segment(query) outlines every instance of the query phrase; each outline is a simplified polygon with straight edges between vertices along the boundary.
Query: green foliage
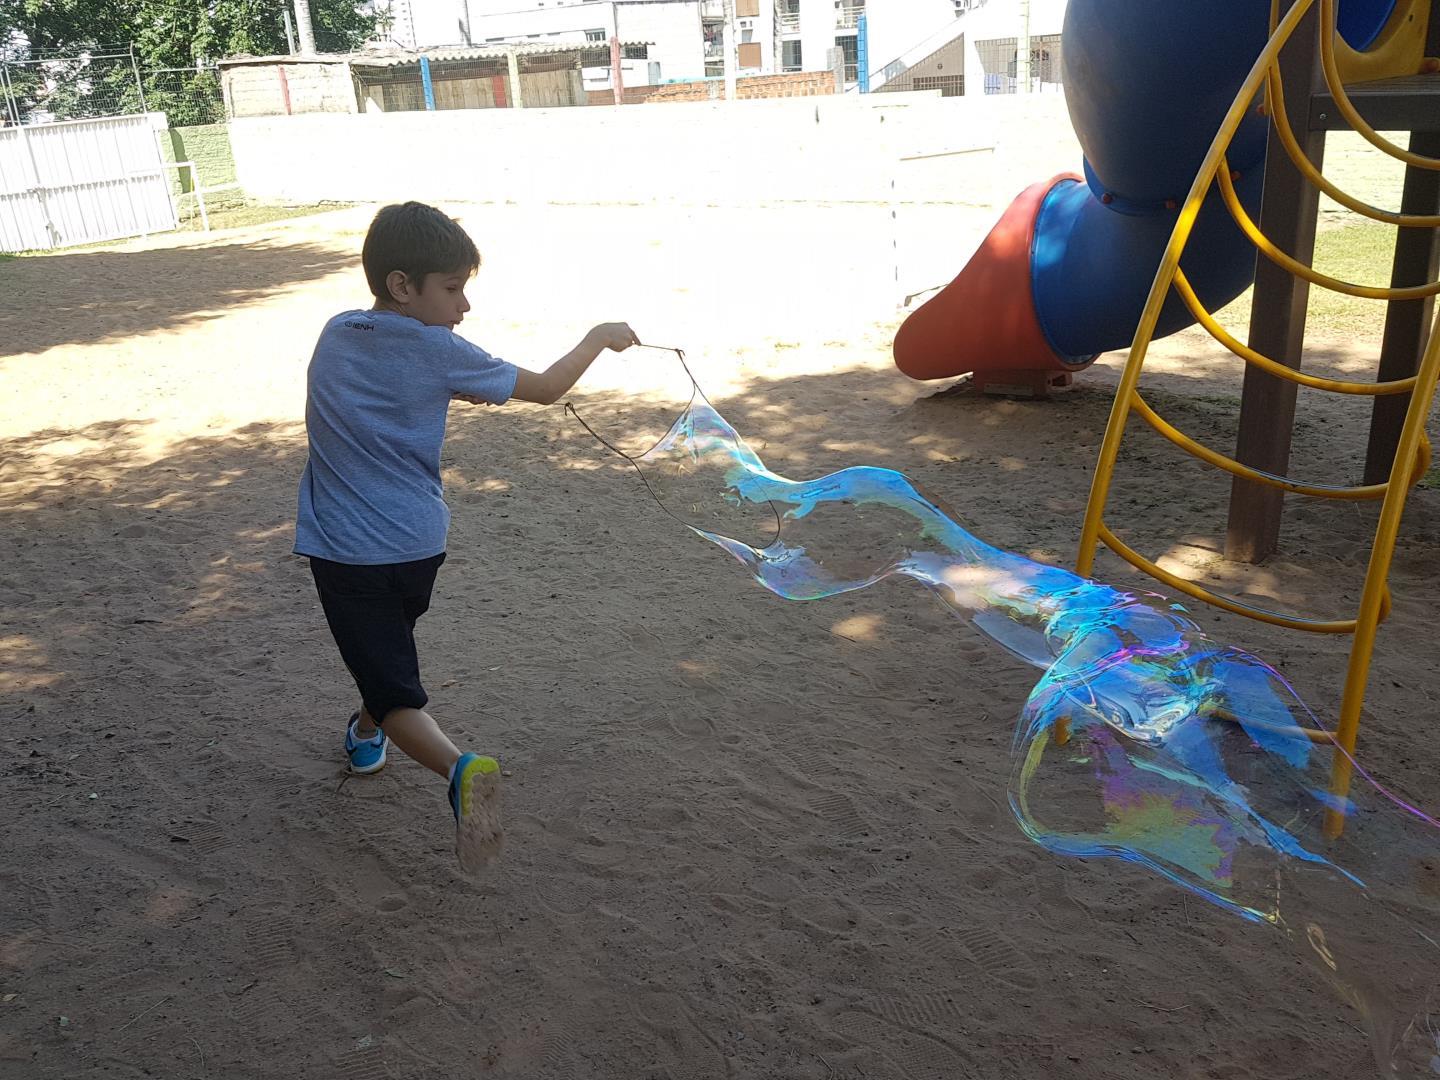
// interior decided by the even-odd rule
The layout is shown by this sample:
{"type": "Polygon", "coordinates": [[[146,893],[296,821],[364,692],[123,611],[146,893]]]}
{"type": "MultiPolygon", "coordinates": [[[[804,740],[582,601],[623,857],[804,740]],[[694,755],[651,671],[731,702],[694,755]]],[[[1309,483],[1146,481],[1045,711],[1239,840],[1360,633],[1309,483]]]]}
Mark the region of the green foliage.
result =
{"type": "MultiPolygon", "coordinates": [[[[134,70],[142,72],[147,108],[168,112],[172,124],[210,123],[223,118],[215,74],[200,68],[226,56],[283,54],[287,49],[282,6],[277,0],[133,0],[123,4],[108,0],[0,0],[0,60],[12,61],[7,70],[23,114],[40,107],[61,118],[135,111],[139,105],[134,70]],[[111,59],[99,58],[117,52],[125,55],[111,59]],[[48,60],[44,66],[27,61],[48,60]]],[[[354,0],[310,0],[317,49],[323,52],[346,52],[360,45],[374,30],[374,17],[358,12],[354,0]]]]}

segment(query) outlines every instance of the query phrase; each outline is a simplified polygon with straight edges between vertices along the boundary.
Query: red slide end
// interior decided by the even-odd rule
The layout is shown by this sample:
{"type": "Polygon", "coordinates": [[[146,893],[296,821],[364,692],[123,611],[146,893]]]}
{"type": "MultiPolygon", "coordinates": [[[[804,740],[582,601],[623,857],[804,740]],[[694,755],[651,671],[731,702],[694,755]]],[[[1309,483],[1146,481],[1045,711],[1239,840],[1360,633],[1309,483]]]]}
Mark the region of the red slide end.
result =
{"type": "Polygon", "coordinates": [[[1043,200],[1055,185],[1067,179],[1084,180],[1073,174],[1064,174],[1030,186],[1010,205],[960,274],[946,287],[912,313],[899,328],[893,346],[894,362],[903,373],[917,380],[939,379],[975,372],[990,378],[1003,373],[1074,371],[1050,346],[1039,324],[1032,291],[1031,254],[1035,224],[1043,200]]]}

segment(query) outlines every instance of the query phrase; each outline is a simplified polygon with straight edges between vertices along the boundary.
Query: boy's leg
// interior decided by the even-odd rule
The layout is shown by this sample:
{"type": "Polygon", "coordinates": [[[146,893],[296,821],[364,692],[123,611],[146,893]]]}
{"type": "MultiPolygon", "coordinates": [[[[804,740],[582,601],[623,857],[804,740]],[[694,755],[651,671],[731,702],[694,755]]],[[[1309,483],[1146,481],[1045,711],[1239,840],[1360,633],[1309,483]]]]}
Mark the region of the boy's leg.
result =
{"type": "Polygon", "coordinates": [[[494,759],[470,753],[461,754],[432,717],[422,709],[400,707],[387,712],[383,728],[391,741],[416,761],[449,780],[449,798],[456,821],[456,854],[465,872],[475,872],[499,854],[503,844],[499,799],[500,769],[494,759]]]}
{"type": "Polygon", "coordinates": [[[372,739],[379,731],[379,726],[362,700],[355,722],[355,730],[357,738],[364,739],[372,739]]]}
{"type": "MultiPolygon", "coordinates": [[[[434,772],[449,779],[452,767],[461,756],[459,751],[433,718],[422,709],[399,707],[391,710],[384,719],[384,730],[391,742],[414,760],[434,772]]],[[[364,723],[367,714],[363,710],[360,723],[364,723]]]]}

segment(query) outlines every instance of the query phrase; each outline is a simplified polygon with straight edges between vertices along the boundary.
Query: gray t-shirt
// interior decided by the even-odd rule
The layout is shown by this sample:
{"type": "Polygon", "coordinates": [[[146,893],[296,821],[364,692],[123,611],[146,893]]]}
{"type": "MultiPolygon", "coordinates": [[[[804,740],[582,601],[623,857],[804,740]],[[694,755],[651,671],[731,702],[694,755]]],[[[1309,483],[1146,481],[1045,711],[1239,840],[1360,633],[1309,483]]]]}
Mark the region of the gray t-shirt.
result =
{"type": "Polygon", "coordinates": [[[329,321],[320,336],[308,369],[306,416],[309,456],[300,484],[294,552],[349,564],[370,565],[421,560],[444,552],[449,519],[440,476],[440,454],[451,396],[460,392],[503,405],[514,391],[517,369],[440,326],[431,326],[392,311],[344,311],[329,321]]]}

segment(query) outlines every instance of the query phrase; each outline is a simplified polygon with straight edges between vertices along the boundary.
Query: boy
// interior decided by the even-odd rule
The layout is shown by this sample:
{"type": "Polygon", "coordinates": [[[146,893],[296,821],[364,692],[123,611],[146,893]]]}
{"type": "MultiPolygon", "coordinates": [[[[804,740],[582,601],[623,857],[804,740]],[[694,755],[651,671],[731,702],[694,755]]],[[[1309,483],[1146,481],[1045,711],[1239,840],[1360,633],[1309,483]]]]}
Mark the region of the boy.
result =
{"type": "Polygon", "coordinates": [[[470,873],[498,853],[502,837],[498,816],[499,765],[494,759],[459,751],[424,708],[429,698],[421,685],[413,626],[428,607],[436,572],[444,559],[449,513],[443,498],[439,458],[451,398],[497,406],[512,398],[551,405],[568,391],[604,349],[622,351],[638,341],[626,323],[604,323],[590,330],[578,345],[543,372],[525,370],[492,356],[452,333],[470,307],[464,289],[481,262],[475,245],[459,224],[435,208],[410,202],[381,208],[363,241],[362,264],[375,301],[372,309],[347,311],[329,320],[321,334],[308,369],[306,416],[309,458],[300,483],[295,552],[308,557],[328,625],[362,698],[362,708],[350,718],[344,742],[352,772],[373,773],[383,767],[389,742],[448,781],[460,866],[470,873]]]}

